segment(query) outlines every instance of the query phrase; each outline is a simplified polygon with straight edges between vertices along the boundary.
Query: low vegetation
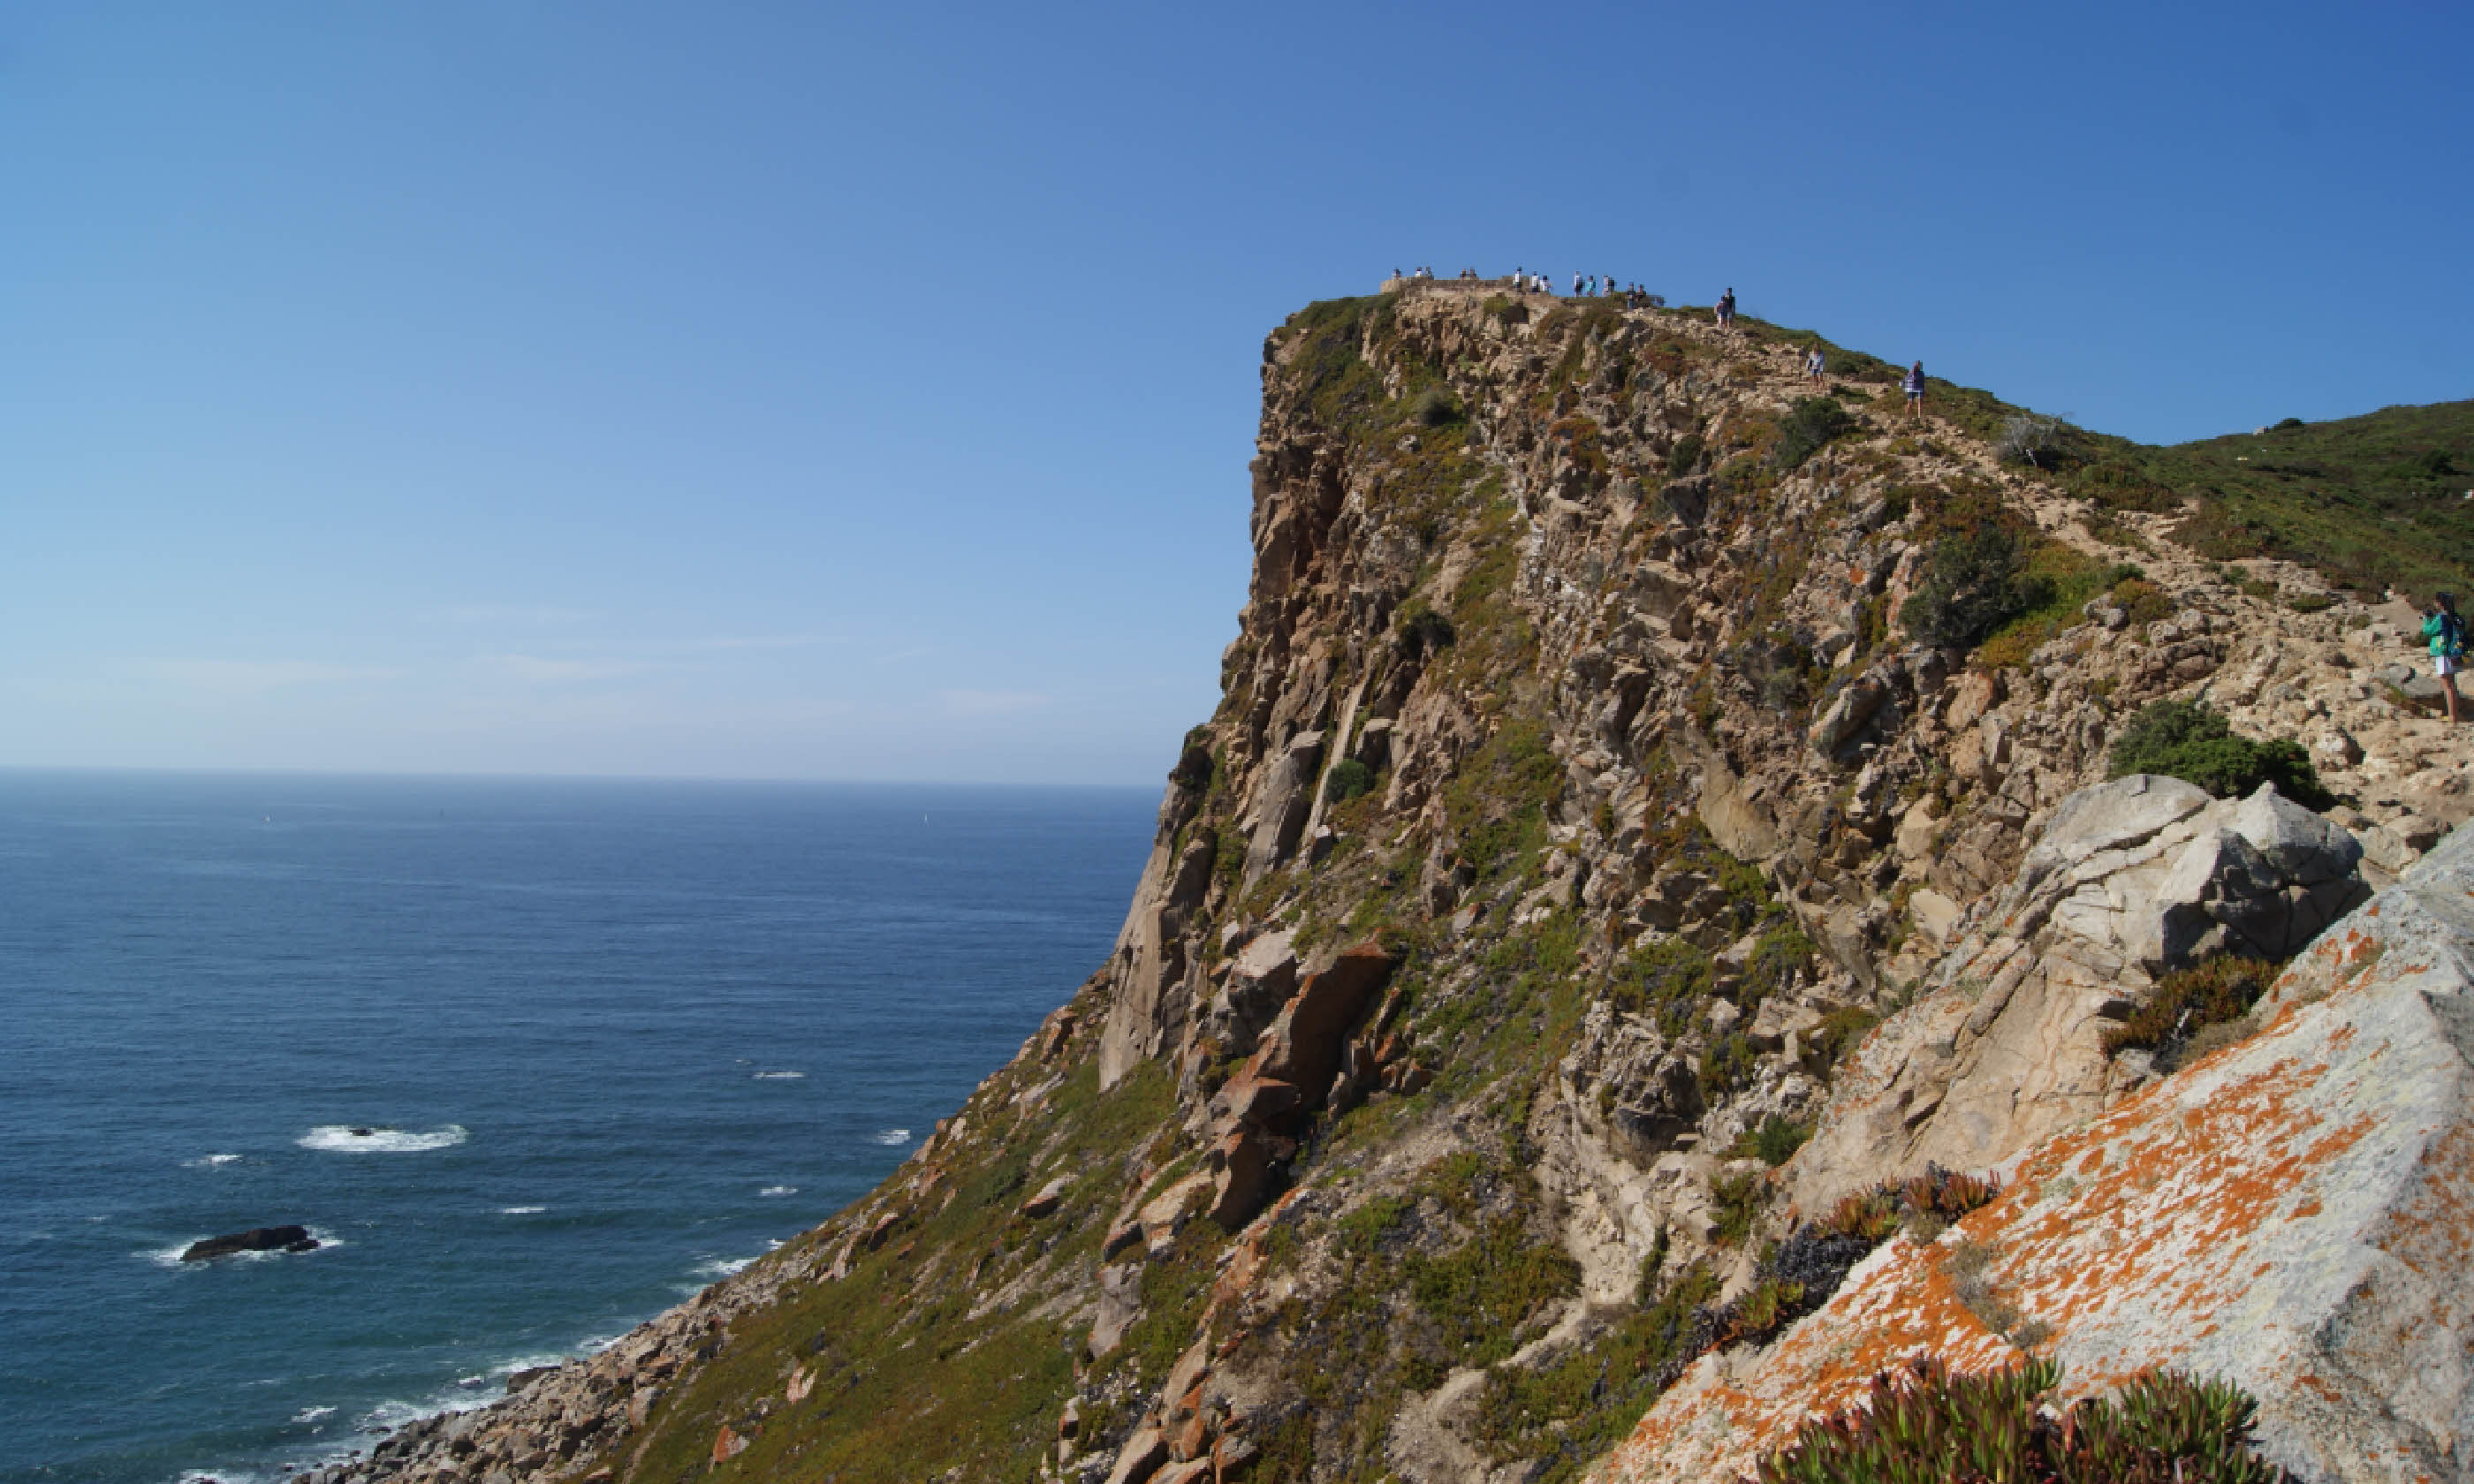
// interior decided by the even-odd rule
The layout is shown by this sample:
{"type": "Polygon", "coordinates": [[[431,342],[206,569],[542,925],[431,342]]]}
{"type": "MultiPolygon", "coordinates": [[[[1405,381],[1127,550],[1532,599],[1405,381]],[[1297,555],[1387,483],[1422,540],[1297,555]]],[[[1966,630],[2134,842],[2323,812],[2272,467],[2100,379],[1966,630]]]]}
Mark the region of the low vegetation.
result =
{"type": "Polygon", "coordinates": [[[2143,706],[2115,743],[2109,755],[2109,777],[2120,778],[2136,774],[2165,775],[2195,783],[2218,798],[2245,797],[2265,781],[2289,799],[2312,808],[2325,808],[2337,802],[2319,781],[2307,751],[2291,739],[2259,742],[2234,733],[2226,717],[2202,703],[2164,700],[2143,706]]]}
{"type": "Polygon", "coordinates": [[[2165,1372],[2140,1377],[2113,1399],[2085,1399],[2056,1412],[2050,1403],[2063,1374],[2057,1362],[2033,1359],[2014,1369],[1973,1376],[1954,1375],[1937,1361],[1919,1359],[1901,1374],[1877,1376],[1866,1401],[1807,1425],[1792,1444],[1760,1461],[1753,1484],[1908,1484],[1912,1481],[2003,1481],[2101,1484],[2276,1484],[2291,1477],[2252,1449],[2257,1404],[2236,1386],[2165,1372]]]}
{"type": "Polygon", "coordinates": [[[1935,543],[1921,583],[1901,610],[1900,620],[1914,639],[1933,646],[1973,649],[2004,624],[2038,608],[2053,596],[2052,583],[2030,572],[2025,543],[2010,529],[1988,523],[1971,534],[1944,536],[1935,543]]]}
{"type": "Polygon", "coordinates": [[[1857,429],[1859,423],[1835,397],[1826,395],[1802,398],[1795,403],[1780,424],[1780,439],[1772,456],[1778,468],[1788,471],[1799,467],[1828,443],[1857,429]]]}
{"type": "Polygon", "coordinates": [[[2276,965],[2246,957],[2225,956],[2167,975],[2122,1023],[2104,1031],[2100,1044],[2108,1056],[2134,1048],[2154,1053],[2163,1070],[2227,1039],[2223,1034],[2208,1035],[2211,1028],[2238,1026],[2272,985],[2280,970],[2276,965]]]}

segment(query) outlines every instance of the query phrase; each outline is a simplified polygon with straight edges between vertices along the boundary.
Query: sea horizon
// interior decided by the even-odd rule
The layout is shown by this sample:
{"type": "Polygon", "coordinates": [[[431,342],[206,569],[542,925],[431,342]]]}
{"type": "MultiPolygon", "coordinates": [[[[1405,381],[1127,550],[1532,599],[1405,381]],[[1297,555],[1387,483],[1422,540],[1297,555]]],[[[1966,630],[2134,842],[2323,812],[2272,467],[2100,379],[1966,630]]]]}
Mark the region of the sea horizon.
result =
{"type": "Polygon", "coordinates": [[[0,1254],[13,1280],[0,1318],[0,1481],[265,1480],[361,1450],[418,1416],[494,1400],[513,1371],[590,1352],[831,1214],[879,1181],[1104,960],[1148,847],[1156,794],[1137,787],[13,768],[0,769],[0,998],[15,1031],[0,1048],[0,1182],[16,1191],[0,1254]],[[182,1262],[192,1240],[295,1222],[321,1241],[316,1251],[182,1262]]]}

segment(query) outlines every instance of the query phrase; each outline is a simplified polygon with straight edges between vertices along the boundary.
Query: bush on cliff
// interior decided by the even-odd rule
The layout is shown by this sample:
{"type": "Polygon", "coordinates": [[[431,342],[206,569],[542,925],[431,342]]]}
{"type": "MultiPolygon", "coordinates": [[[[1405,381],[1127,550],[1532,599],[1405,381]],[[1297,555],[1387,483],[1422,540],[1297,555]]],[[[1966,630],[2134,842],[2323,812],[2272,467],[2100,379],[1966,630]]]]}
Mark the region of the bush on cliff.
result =
{"type": "Polygon", "coordinates": [[[2336,801],[2320,783],[2306,750],[2289,738],[2262,743],[2234,734],[2225,716],[2201,703],[2162,700],[2143,707],[2110,750],[2109,777],[2150,774],[2173,777],[2196,784],[2218,798],[2245,797],[2265,781],[2285,797],[2315,810],[2329,807],[2336,801]]]}
{"type": "Polygon", "coordinates": [[[1445,426],[1463,420],[1466,415],[1447,389],[1441,386],[1430,386],[1413,399],[1410,410],[1412,418],[1419,424],[1430,428],[1445,426]]]}
{"type": "Polygon", "coordinates": [[[1361,759],[1345,758],[1333,766],[1326,786],[1326,796],[1331,802],[1345,802],[1362,796],[1372,788],[1373,773],[1361,759]]]}
{"type": "Polygon", "coordinates": [[[2257,959],[2227,955],[2163,977],[2148,997],[2120,1025],[2105,1030],[2099,1041],[2108,1056],[2132,1047],[2157,1052],[2160,1069],[2169,1069],[2186,1054],[2200,1032],[2208,1027],[2232,1024],[2246,1015],[2273,983],[2279,971],[2278,967],[2257,959]]]}
{"type": "Polygon", "coordinates": [[[1834,397],[1825,395],[1803,398],[1796,402],[1780,423],[1780,439],[1773,456],[1778,468],[1792,471],[1831,442],[1855,430],[1859,424],[1834,397]]]}
{"type": "Polygon", "coordinates": [[[1901,610],[1901,621],[1914,638],[1929,646],[1973,649],[2008,620],[2040,607],[2050,595],[2050,580],[2029,574],[2026,555],[2017,535],[1998,525],[1984,524],[1969,534],[1947,536],[1936,543],[1920,585],[1901,610]]]}
{"type": "Polygon", "coordinates": [[[2032,1360],[2013,1370],[1970,1376],[1953,1375],[1938,1361],[1919,1359],[1903,1375],[1878,1375],[1868,1401],[1807,1424],[1794,1443],[1760,1461],[1753,1484],[1896,1484],[1909,1480],[2073,1480],[2099,1484],[2274,1484],[2291,1476],[2250,1448],[2258,1404],[2235,1385],[2165,1372],[2142,1376],[2112,1400],[2086,1398],[2054,1415],[2046,1406],[2063,1373],[2057,1361],[2032,1360]]]}

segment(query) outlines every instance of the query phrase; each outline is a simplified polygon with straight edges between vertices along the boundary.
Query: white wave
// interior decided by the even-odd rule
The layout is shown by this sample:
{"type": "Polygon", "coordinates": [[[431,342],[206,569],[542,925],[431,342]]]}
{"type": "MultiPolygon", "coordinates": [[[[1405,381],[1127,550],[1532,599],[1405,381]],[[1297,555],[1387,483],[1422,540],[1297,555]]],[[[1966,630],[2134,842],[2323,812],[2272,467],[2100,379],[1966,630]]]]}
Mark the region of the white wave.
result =
{"type": "Polygon", "coordinates": [[[691,1270],[692,1275],[711,1281],[716,1281],[735,1275],[747,1267],[756,1259],[752,1257],[737,1258],[715,1258],[699,1264],[691,1270]]]}
{"type": "Polygon", "coordinates": [[[459,1387],[468,1389],[480,1387],[486,1384],[486,1376],[476,1374],[457,1378],[454,1384],[459,1387]]]}
{"type": "Polygon", "coordinates": [[[381,1126],[338,1124],[314,1127],[296,1142],[301,1148],[335,1152],[420,1152],[461,1145],[470,1137],[466,1128],[452,1123],[425,1133],[381,1126]]]}
{"type": "Polygon", "coordinates": [[[570,1357],[567,1352],[543,1352],[521,1354],[510,1358],[492,1367],[490,1374],[502,1376],[511,1376],[518,1372],[558,1366],[570,1357]]]}
{"type": "Polygon", "coordinates": [[[753,1073],[753,1080],[803,1080],[807,1074],[797,1070],[765,1070],[753,1073]]]}
{"type": "Polygon", "coordinates": [[[211,1168],[224,1166],[240,1161],[244,1157],[235,1153],[215,1153],[194,1160],[182,1161],[182,1167],[191,1168],[211,1168]]]}
{"type": "Polygon", "coordinates": [[[499,1208],[499,1214],[514,1216],[541,1214],[548,1209],[543,1206],[511,1206],[499,1208]]]}
{"type": "Polygon", "coordinates": [[[763,1198],[784,1197],[796,1194],[798,1187],[787,1185],[775,1185],[762,1188],[758,1195],[763,1198]]]}
{"type": "Polygon", "coordinates": [[[871,1136],[871,1141],[881,1145],[891,1147],[899,1146],[908,1142],[910,1137],[910,1131],[906,1128],[889,1128],[871,1136]]]}
{"type": "Polygon", "coordinates": [[[248,1471],[232,1470],[193,1470],[182,1471],[177,1477],[176,1484],[260,1484],[264,1476],[248,1471]]]}
{"type": "Polygon", "coordinates": [[[295,1424],[313,1424],[334,1414],[338,1409],[332,1405],[313,1405],[303,1409],[290,1420],[295,1424]]]}

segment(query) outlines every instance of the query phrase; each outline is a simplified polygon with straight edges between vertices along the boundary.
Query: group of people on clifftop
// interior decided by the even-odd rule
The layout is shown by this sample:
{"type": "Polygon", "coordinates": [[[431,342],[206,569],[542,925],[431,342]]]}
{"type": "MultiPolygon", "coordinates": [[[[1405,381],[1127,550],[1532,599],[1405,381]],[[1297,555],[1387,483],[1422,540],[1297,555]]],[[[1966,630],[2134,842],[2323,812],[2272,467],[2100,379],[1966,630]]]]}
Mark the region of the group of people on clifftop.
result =
{"type": "MultiPolygon", "coordinates": [[[[1650,293],[1637,282],[1618,285],[1613,276],[1575,273],[1572,277],[1571,298],[1621,298],[1627,308],[1665,308],[1663,297],[1650,293]]],[[[1910,419],[1921,416],[1926,378],[1920,359],[1904,373],[1901,384],[1910,419]]],[[[1556,292],[1548,275],[1516,266],[1508,278],[1513,286],[1524,292],[1552,295],[1556,292]]],[[[1731,285],[1720,296],[1713,308],[1715,323],[1722,331],[1734,328],[1737,299],[1731,285]]],[[[1826,376],[1826,357],[1817,345],[1809,349],[1803,367],[1807,379],[1818,383],[1826,376]]],[[[1432,281],[1436,276],[1431,267],[1420,267],[1404,274],[1395,267],[1392,277],[1398,281],[1432,281]]],[[[1467,282],[1485,282],[1474,268],[1464,268],[1456,277],[1467,282]]]]}

